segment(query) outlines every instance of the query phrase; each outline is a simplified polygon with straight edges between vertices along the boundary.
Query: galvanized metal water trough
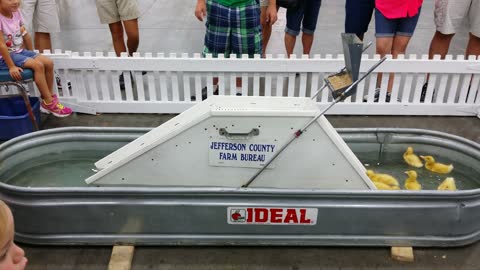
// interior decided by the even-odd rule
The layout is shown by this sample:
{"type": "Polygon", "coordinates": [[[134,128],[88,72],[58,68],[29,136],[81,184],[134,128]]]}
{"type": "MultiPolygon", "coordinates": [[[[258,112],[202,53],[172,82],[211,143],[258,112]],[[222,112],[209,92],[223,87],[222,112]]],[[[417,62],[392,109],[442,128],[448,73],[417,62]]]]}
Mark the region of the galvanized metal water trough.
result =
{"type": "MultiPolygon", "coordinates": [[[[451,192],[423,191],[419,192],[401,191],[369,191],[245,188],[177,187],[21,187],[2,182],[4,173],[14,166],[55,151],[96,149],[101,148],[115,150],[150,130],[139,128],[97,128],[77,127],[47,130],[26,135],[0,145],[0,198],[11,206],[16,220],[16,240],[26,243],[54,245],[107,245],[118,244],[151,245],[288,245],[301,246],[312,245],[385,246],[460,246],[470,244],[480,239],[480,189],[475,189],[451,192]]],[[[357,156],[374,156],[381,161],[397,156],[407,144],[461,162],[461,168],[480,182],[480,145],[469,140],[439,132],[425,130],[380,128],[376,129],[338,129],[339,133],[357,156]]]]}

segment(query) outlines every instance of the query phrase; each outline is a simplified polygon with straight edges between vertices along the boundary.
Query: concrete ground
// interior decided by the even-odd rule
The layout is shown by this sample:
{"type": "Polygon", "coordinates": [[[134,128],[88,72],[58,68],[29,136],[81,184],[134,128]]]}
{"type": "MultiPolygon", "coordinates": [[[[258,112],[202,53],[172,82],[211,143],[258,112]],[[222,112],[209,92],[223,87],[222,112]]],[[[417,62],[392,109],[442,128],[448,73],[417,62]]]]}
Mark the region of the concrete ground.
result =
{"type": "MultiPolygon", "coordinates": [[[[448,270],[452,269],[465,270],[478,270],[480,263],[480,242],[469,246],[457,248],[414,248],[415,263],[398,262],[391,259],[389,248],[383,247],[376,248],[344,247],[136,247],[132,270],[150,269],[169,269],[176,270],[199,269],[219,270],[228,269],[276,270],[287,269],[333,269],[337,270],[354,269],[423,269],[448,270]]],[[[421,128],[441,131],[461,136],[480,143],[480,119],[473,117],[393,117],[383,116],[379,117],[365,116],[327,116],[334,127],[388,127],[421,128]]],[[[22,245],[29,257],[29,270],[105,269],[109,262],[111,247],[54,247],[22,245]]],[[[49,116],[42,119],[43,129],[70,126],[96,126],[113,127],[117,126],[134,127],[155,127],[172,118],[175,115],[142,115],[105,114],[100,116],[82,115],[75,115],[68,118],[60,119],[49,116]]]]}
{"type": "MultiPolygon", "coordinates": [[[[416,258],[415,263],[402,263],[391,260],[389,248],[295,247],[137,247],[133,263],[134,270],[147,269],[262,269],[266,270],[281,269],[434,269],[442,270],[453,269],[472,270],[480,269],[480,243],[459,248],[419,248],[414,250],[416,258]]],[[[197,21],[193,16],[195,0],[139,0],[142,14],[140,21],[140,52],[191,53],[201,53],[205,28],[203,23],[197,21]]],[[[95,6],[91,0],[57,0],[60,9],[62,32],[53,35],[54,48],[83,52],[112,51],[110,35],[106,26],[99,23],[95,6]]],[[[335,127],[399,127],[432,129],[459,135],[480,143],[480,120],[473,117],[352,117],[330,116],[329,119],[335,127]]],[[[30,260],[28,269],[34,270],[87,269],[85,270],[106,269],[111,251],[111,247],[49,247],[23,245],[30,260]]],[[[344,9],[345,0],[323,0],[312,54],[334,54],[341,53],[339,34],[343,31],[344,9]]],[[[51,128],[69,126],[131,126],[152,127],[157,126],[173,116],[167,115],[116,115],[110,114],[97,116],[77,115],[64,119],[57,119],[50,117],[43,119],[43,128],[51,128]]],[[[435,30],[433,23],[433,1],[425,1],[418,27],[406,54],[424,54],[428,52],[428,45],[435,30]]],[[[281,9],[267,52],[273,54],[284,53],[283,40],[283,30],[285,26],[285,11],[281,9]]],[[[467,31],[461,31],[455,38],[450,51],[454,55],[463,54],[467,38],[467,31]]],[[[372,21],[365,40],[374,41],[374,22],[372,21]]],[[[295,52],[299,55],[302,46],[297,46],[295,52]]],[[[375,49],[371,48],[367,53],[372,54],[375,49]]]]}

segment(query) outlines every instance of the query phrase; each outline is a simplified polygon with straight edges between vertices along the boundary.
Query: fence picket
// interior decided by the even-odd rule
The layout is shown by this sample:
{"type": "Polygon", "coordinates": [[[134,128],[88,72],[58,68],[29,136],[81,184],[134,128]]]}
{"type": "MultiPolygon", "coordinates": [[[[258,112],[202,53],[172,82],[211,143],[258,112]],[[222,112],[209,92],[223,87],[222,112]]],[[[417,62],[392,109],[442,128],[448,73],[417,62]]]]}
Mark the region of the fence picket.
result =
{"type": "MultiPolygon", "coordinates": [[[[258,72],[254,72],[256,73],[253,73],[253,96],[260,96],[260,74],[258,72]]],[[[254,59],[260,60],[260,55],[256,55],[255,54],[254,59]]]]}
{"type": "Polygon", "coordinates": [[[480,75],[474,75],[472,78],[471,83],[469,88],[469,92],[467,102],[469,104],[475,104],[475,99],[480,99],[479,94],[480,88],[479,90],[480,84],[480,75]]]}

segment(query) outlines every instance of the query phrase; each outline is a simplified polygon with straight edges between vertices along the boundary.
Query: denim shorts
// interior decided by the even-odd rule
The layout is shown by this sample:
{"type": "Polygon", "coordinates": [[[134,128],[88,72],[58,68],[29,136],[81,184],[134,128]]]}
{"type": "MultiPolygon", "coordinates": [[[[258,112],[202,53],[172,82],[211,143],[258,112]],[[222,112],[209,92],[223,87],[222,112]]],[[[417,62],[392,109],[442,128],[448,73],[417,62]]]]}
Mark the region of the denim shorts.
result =
{"type": "Polygon", "coordinates": [[[303,33],[313,35],[315,31],[319,14],[321,4],[321,0],[304,0],[300,6],[296,9],[292,10],[287,10],[287,16],[286,14],[287,22],[285,32],[289,34],[294,36],[298,36],[300,32],[301,25],[303,33]]]}
{"type": "Polygon", "coordinates": [[[375,0],[346,0],[345,11],[346,11],[345,24],[345,33],[353,33],[360,36],[367,32],[375,7],[375,0]]]}
{"type": "Polygon", "coordinates": [[[375,37],[393,37],[397,35],[400,36],[404,36],[411,37],[415,30],[420,15],[421,9],[419,11],[415,16],[411,17],[402,18],[394,19],[389,19],[384,16],[378,9],[375,9],[375,20],[376,32],[375,37]]]}
{"type": "MultiPolygon", "coordinates": [[[[28,59],[32,59],[38,56],[39,55],[35,52],[24,49],[20,52],[14,52],[10,53],[10,55],[15,65],[15,66],[23,68],[23,67],[25,63],[28,59]]],[[[0,69],[9,69],[6,63],[2,57],[0,60],[0,69]]]]}

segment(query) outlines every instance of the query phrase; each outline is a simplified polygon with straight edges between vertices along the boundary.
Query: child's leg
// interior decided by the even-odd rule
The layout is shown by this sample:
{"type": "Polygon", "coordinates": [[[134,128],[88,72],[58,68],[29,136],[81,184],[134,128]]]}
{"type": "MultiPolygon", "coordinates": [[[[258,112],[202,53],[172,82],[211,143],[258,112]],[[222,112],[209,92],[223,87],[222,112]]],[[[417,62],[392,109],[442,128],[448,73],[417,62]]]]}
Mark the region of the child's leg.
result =
{"type": "Polygon", "coordinates": [[[46,104],[50,104],[52,101],[52,95],[49,88],[46,80],[45,71],[45,67],[43,63],[39,61],[32,58],[30,58],[24,63],[24,67],[32,69],[34,72],[34,80],[41,94],[42,99],[43,99],[46,104]]]}
{"type": "MultiPolygon", "coordinates": [[[[391,54],[393,44],[393,40],[397,29],[398,21],[397,19],[389,19],[384,16],[377,8],[375,11],[376,45],[376,53],[382,57],[387,54],[391,54]]],[[[376,87],[379,88],[381,87],[382,79],[382,74],[378,72],[376,87]]]]}
{"type": "Polygon", "coordinates": [[[50,33],[36,32],[35,33],[34,41],[35,49],[36,49],[40,51],[42,54],[44,51],[45,50],[52,50],[52,47],[50,33]]]}
{"type": "Polygon", "coordinates": [[[113,45],[117,56],[120,56],[121,53],[127,51],[124,41],[124,30],[121,21],[119,21],[114,23],[110,23],[109,26],[112,38],[113,45]]]}
{"type": "Polygon", "coordinates": [[[303,20],[302,22],[303,26],[302,44],[303,46],[303,54],[309,55],[313,44],[314,36],[314,32],[315,32],[319,14],[320,7],[322,1],[310,0],[305,2],[305,8],[303,20]]]}
{"type": "Polygon", "coordinates": [[[266,13],[268,5],[268,0],[261,0],[260,2],[261,12],[260,17],[260,21],[262,28],[262,57],[265,57],[266,51],[267,46],[271,35],[272,29],[270,22],[267,22],[266,13]]]}
{"type": "MultiPolygon", "coordinates": [[[[232,23],[232,37],[230,40],[231,50],[232,54],[236,54],[238,58],[243,54],[248,54],[251,59],[256,55],[262,54],[262,34],[261,30],[259,6],[254,4],[244,7],[232,10],[233,18],[237,18],[232,23]]],[[[241,78],[237,78],[236,82],[237,88],[237,93],[240,93],[242,84],[241,78]]]]}
{"type": "Polygon", "coordinates": [[[137,18],[132,20],[128,20],[123,22],[124,27],[127,35],[127,42],[128,52],[131,57],[133,53],[137,51],[139,44],[139,33],[138,22],[137,18]]]}
{"type": "Polygon", "coordinates": [[[286,50],[288,57],[293,53],[296,41],[296,37],[300,34],[301,23],[304,17],[305,4],[306,3],[302,2],[301,6],[294,10],[287,10],[287,14],[286,17],[287,21],[285,30],[285,34],[284,41],[286,50]]]}
{"type": "Polygon", "coordinates": [[[54,70],[54,66],[53,61],[49,58],[45,56],[41,55],[39,55],[34,59],[38,61],[39,61],[44,65],[45,75],[46,82],[49,90],[52,95],[53,95],[53,90],[54,70]]]}

